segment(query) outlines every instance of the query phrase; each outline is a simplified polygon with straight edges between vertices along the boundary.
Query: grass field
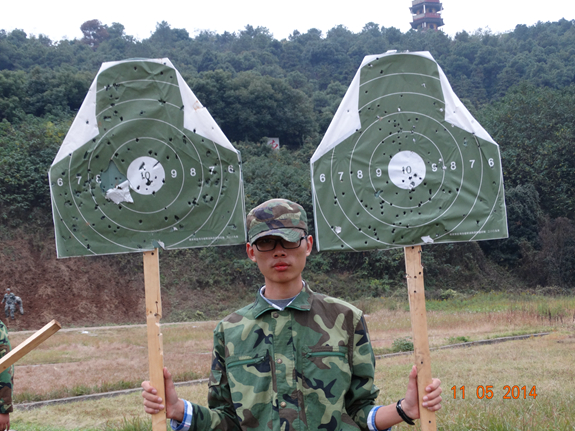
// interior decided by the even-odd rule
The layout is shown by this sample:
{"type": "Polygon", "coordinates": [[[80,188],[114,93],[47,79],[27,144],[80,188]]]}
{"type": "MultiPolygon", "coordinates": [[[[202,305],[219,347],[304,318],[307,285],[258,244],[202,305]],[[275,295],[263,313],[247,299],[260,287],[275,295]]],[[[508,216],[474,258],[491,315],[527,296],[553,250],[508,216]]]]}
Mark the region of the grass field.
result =
{"type": "MultiPolygon", "coordinates": [[[[486,294],[473,297],[427,302],[430,346],[441,346],[456,340],[474,341],[502,336],[549,331],[553,334],[544,337],[461,349],[436,350],[431,353],[433,374],[442,380],[444,407],[437,415],[438,430],[575,430],[575,373],[572,366],[575,355],[575,297],[552,298],[527,295],[486,294]]],[[[20,402],[137,386],[147,375],[146,340],[145,327],[109,329],[79,330],[58,333],[38,349],[19,362],[16,368],[15,391],[16,402],[20,402]]],[[[17,409],[12,415],[12,428],[22,431],[83,430],[134,431],[151,429],[151,423],[143,412],[139,393],[119,397],[57,405],[26,411],[17,409]]],[[[165,363],[181,381],[204,377],[209,373],[212,322],[163,326],[165,363]]],[[[410,337],[410,320],[406,304],[398,300],[381,298],[356,304],[365,310],[376,354],[393,350],[393,341],[410,337]]],[[[378,359],[375,380],[382,390],[378,402],[384,404],[397,401],[405,391],[406,377],[413,362],[412,355],[378,359]]],[[[202,384],[178,387],[180,396],[204,405],[208,386],[202,384]]],[[[420,429],[401,425],[396,430],[420,429]]],[[[14,346],[27,337],[21,335],[19,340],[13,339],[14,346]]]]}

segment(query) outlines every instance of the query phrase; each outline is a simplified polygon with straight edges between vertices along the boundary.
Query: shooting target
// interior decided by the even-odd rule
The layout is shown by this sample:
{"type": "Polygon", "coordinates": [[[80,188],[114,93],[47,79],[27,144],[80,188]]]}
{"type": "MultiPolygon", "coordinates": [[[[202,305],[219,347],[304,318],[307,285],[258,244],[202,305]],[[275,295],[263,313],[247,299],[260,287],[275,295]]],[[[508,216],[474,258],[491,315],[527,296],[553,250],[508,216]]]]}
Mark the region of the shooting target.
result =
{"type": "Polygon", "coordinates": [[[122,253],[151,250],[159,246],[169,249],[244,243],[246,238],[240,156],[167,58],[156,60],[131,60],[103,64],[95,79],[83,104],[50,169],[49,175],[58,257],[122,253]]]}
{"type": "Polygon", "coordinates": [[[453,92],[444,74],[429,53],[390,53],[365,58],[311,162],[317,250],[359,250],[384,249],[424,244],[507,238],[507,227],[502,173],[499,147],[470,114],[453,92]]]}

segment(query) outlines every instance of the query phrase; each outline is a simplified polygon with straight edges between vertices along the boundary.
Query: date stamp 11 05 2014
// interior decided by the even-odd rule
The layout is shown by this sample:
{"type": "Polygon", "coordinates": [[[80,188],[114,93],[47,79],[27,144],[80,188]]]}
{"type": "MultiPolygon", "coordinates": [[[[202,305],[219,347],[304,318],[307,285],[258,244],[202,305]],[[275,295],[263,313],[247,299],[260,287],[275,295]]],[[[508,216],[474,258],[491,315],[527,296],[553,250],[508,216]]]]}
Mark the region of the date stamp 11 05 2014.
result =
{"type": "MultiPolygon", "coordinates": [[[[517,399],[526,399],[530,397],[535,400],[537,396],[536,387],[535,385],[530,388],[526,385],[521,386],[517,385],[504,385],[502,393],[502,399],[506,400],[517,399]]],[[[493,385],[478,385],[475,390],[476,399],[492,399],[495,395],[493,385]]],[[[453,399],[466,399],[466,386],[457,387],[455,384],[451,389],[453,392],[453,399]]]]}

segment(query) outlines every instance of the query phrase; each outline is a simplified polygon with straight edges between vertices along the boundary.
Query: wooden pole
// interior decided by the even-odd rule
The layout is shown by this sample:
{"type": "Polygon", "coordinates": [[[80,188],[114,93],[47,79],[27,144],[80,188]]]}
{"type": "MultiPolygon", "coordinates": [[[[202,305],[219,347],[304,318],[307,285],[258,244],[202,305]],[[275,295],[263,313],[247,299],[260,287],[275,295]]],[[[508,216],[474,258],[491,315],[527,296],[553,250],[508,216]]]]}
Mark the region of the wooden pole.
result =
{"type": "MultiPolygon", "coordinates": [[[[157,391],[157,395],[165,402],[165,391],[163,369],[164,365],[163,356],[163,347],[162,336],[160,328],[160,321],[162,313],[160,287],[159,264],[159,252],[156,248],[154,251],[144,252],[143,257],[147,324],[149,367],[150,382],[157,391]]],[[[166,431],[166,414],[165,409],[156,414],[152,415],[152,427],[153,431],[166,431]]]]}
{"type": "Polygon", "coordinates": [[[436,423],[435,412],[431,412],[422,406],[423,401],[423,397],[426,393],[425,389],[432,381],[430,354],[427,330],[423,268],[421,261],[421,246],[404,247],[405,254],[406,274],[408,287],[410,311],[414,346],[415,362],[418,374],[418,386],[420,419],[420,423],[422,431],[437,431],[436,423]]]}
{"type": "Polygon", "coordinates": [[[8,368],[24,356],[34,349],[59,330],[62,326],[55,320],[53,320],[39,330],[0,359],[0,372],[2,372],[8,368]]]}

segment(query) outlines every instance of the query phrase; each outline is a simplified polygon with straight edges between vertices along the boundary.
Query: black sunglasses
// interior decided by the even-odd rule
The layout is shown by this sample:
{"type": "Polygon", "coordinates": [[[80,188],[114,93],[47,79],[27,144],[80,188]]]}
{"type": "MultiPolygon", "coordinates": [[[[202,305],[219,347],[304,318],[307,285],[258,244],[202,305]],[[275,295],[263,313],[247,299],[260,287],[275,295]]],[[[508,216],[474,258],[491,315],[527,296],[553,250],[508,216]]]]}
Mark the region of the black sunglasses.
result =
{"type": "Polygon", "coordinates": [[[261,252],[266,252],[271,251],[275,249],[279,242],[284,249],[296,249],[300,247],[301,243],[306,237],[304,236],[299,239],[299,241],[293,242],[288,241],[282,238],[275,239],[271,238],[264,237],[259,239],[254,242],[255,247],[261,252]]]}

